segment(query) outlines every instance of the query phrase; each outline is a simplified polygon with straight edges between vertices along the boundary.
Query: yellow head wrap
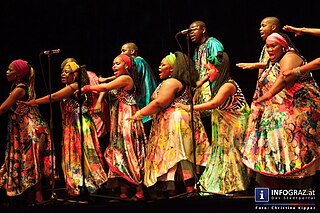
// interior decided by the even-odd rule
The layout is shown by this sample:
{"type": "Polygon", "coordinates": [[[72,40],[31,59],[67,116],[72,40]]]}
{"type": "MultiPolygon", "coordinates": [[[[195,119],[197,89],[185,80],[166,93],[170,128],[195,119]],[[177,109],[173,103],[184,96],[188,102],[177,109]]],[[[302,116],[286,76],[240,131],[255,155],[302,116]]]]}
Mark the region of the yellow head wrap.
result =
{"type": "Polygon", "coordinates": [[[169,63],[172,68],[174,64],[174,63],[176,59],[176,58],[175,54],[174,54],[170,52],[170,54],[165,57],[168,62],[169,63]]]}
{"type": "Polygon", "coordinates": [[[68,62],[65,66],[69,65],[73,72],[79,69],[79,65],[77,63],[73,62],[68,62]]]}

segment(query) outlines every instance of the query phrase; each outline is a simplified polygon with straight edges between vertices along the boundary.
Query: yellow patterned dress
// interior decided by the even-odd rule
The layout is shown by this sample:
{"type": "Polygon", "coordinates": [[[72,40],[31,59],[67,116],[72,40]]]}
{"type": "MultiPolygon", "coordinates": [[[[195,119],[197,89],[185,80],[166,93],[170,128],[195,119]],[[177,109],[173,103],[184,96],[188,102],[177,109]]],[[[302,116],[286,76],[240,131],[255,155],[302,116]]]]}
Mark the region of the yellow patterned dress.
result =
{"type": "MultiPolygon", "coordinates": [[[[182,109],[173,107],[175,103],[190,104],[191,96],[189,89],[185,89],[181,95],[175,98],[171,104],[165,109],[158,113],[154,116],[149,139],[146,151],[144,184],[148,187],[153,185],[157,182],[159,177],[166,174],[168,171],[182,161],[187,161],[192,164],[194,162],[193,143],[191,125],[190,113],[182,109]]],[[[206,166],[210,148],[210,145],[198,112],[194,112],[194,135],[196,146],[196,159],[197,165],[206,166]]],[[[153,94],[152,99],[156,98],[162,84],[160,84],[153,94]]]]}

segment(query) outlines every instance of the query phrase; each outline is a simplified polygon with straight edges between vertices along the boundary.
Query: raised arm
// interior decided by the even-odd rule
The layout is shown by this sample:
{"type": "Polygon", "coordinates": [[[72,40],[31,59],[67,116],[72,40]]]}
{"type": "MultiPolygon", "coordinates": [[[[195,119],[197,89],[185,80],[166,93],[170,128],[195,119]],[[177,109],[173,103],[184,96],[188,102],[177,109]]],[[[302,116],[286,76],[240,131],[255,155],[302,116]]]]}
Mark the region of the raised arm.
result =
{"type": "Polygon", "coordinates": [[[303,34],[308,34],[316,36],[320,36],[320,28],[309,28],[301,27],[303,28],[294,27],[289,25],[285,25],[283,28],[285,31],[294,33],[296,37],[299,36],[301,36],[303,34]]]}
{"type": "Polygon", "coordinates": [[[98,91],[100,92],[112,90],[112,89],[123,88],[126,90],[130,90],[133,86],[134,85],[133,80],[129,75],[121,75],[110,82],[108,83],[103,83],[96,85],[87,85],[82,88],[82,91],[98,91]]]}
{"type": "MultiPolygon", "coordinates": [[[[63,98],[67,98],[74,94],[74,93],[78,88],[78,83],[74,83],[70,84],[58,91],[52,94],[51,93],[51,102],[54,102],[62,100],[63,98]]],[[[46,104],[50,103],[50,96],[48,95],[46,95],[46,96],[26,102],[24,103],[33,106],[40,104],[46,104]]]]}

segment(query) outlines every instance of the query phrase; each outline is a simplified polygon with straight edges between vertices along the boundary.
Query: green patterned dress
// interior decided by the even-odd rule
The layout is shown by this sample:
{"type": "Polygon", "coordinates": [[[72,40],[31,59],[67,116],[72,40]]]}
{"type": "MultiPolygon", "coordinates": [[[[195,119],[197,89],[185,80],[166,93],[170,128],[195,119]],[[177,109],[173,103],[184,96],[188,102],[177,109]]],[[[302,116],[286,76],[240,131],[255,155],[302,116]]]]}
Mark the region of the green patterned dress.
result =
{"type": "Polygon", "coordinates": [[[224,194],[246,190],[249,184],[249,177],[245,166],[242,161],[241,149],[243,145],[244,133],[246,128],[248,117],[250,113],[250,109],[240,88],[236,82],[232,80],[228,81],[236,86],[236,93],[230,97],[220,106],[216,109],[212,109],[212,150],[206,167],[199,180],[200,186],[204,187],[204,191],[219,194],[224,194]]]}

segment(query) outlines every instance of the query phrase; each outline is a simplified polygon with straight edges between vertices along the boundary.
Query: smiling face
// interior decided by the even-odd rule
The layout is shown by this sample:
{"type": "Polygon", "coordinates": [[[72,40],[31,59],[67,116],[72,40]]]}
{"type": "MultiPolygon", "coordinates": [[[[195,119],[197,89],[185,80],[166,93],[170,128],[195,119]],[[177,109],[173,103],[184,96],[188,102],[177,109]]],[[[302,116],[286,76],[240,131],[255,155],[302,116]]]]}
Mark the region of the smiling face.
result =
{"type": "Polygon", "coordinates": [[[159,75],[160,79],[165,79],[169,77],[173,71],[173,69],[166,58],[167,57],[163,58],[159,66],[159,73],[160,71],[159,75]]]}
{"type": "Polygon", "coordinates": [[[61,82],[65,84],[69,84],[73,83],[75,79],[75,74],[77,73],[74,73],[69,65],[65,65],[62,70],[61,77],[61,82]]]}
{"type": "Polygon", "coordinates": [[[128,70],[128,68],[124,60],[120,57],[116,57],[113,62],[112,70],[113,70],[115,76],[117,77],[124,74],[128,74],[127,68],[128,70]]]}

